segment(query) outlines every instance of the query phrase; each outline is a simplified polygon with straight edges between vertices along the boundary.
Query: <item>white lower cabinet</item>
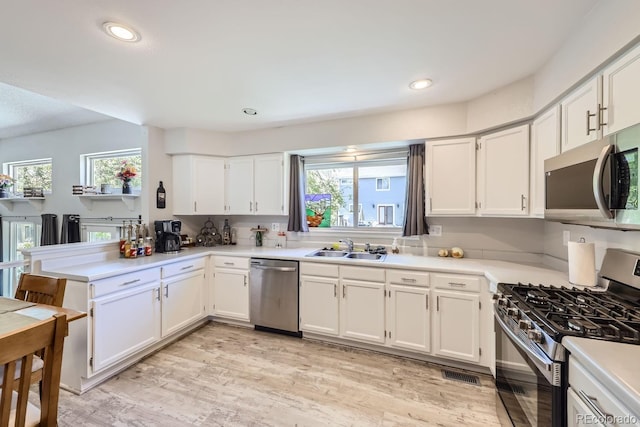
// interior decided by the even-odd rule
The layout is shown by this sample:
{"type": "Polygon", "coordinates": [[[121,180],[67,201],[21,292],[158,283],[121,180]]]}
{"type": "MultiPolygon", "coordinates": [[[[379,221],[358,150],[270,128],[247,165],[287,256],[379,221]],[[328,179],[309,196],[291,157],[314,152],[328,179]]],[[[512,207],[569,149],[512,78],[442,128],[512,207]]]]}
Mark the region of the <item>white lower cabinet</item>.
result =
{"type": "Polygon", "coordinates": [[[205,274],[203,268],[195,271],[171,277],[162,281],[162,338],[181,329],[186,326],[202,318],[206,315],[205,283],[205,274]]]}
{"type": "Polygon", "coordinates": [[[213,284],[213,314],[218,317],[244,321],[249,321],[249,281],[248,258],[226,257],[215,257],[215,270],[213,284]]]}
{"type": "Polygon", "coordinates": [[[480,298],[479,294],[435,289],[433,293],[435,304],[433,335],[434,335],[434,347],[433,351],[435,355],[477,363],[480,359],[480,341],[479,310],[480,298]]]}
{"type": "Polygon", "coordinates": [[[384,283],[350,280],[341,280],[342,296],[340,312],[341,316],[340,331],[342,337],[363,341],[383,344],[385,340],[385,287],[384,283]]]}
{"type": "Polygon", "coordinates": [[[91,306],[91,322],[93,326],[91,332],[93,350],[89,362],[93,372],[97,372],[158,341],[161,337],[160,324],[161,311],[160,290],[160,281],[138,286],[126,291],[116,292],[92,301],[91,306]]]}
{"type": "Polygon", "coordinates": [[[397,270],[387,270],[386,278],[387,294],[387,345],[394,347],[428,353],[431,349],[430,339],[432,324],[430,318],[430,301],[429,274],[424,272],[397,270]]]}
{"type": "Polygon", "coordinates": [[[327,335],[338,336],[340,332],[339,325],[339,302],[338,293],[339,281],[338,277],[301,276],[300,281],[300,328],[302,331],[318,333],[327,335]]]}
{"type": "Polygon", "coordinates": [[[600,427],[604,425],[598,421],[598,415],[590,408],[587,405],[570,386],[567,391],[567,427],[580,427],[588,424],[596,427],[600,427]]]}

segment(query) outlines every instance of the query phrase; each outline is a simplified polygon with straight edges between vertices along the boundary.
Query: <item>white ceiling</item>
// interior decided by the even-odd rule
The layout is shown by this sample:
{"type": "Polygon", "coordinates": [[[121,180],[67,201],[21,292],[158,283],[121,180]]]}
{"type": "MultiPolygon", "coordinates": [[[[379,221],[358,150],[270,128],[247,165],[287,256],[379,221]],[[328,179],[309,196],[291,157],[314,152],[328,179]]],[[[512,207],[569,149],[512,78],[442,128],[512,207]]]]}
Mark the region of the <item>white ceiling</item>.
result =
{"type": "Polygon", "coordinates": [[[71,124],[101,120],[106,115],[134,123],[169,128],[184,127],[223,131],[240,131],[469,100],[534,73],[553,55],[599,0],[346,0],[189,0],[181,1],[169,0],[0,0],[0,83],[0,138],[36,132],[71,124]],[[134,44],[120,42],[103,34],[101,24],[109,20],[130,25],[140,32],[143,40],[134,44]],[[435,84],[421,93],[408,88],[409,81],[428,76],[435,84]],[[257,117],[242,114],[244,106],[258,110],[257,117]],[[8,87],[15,86],[40,95],[8,87]]]}

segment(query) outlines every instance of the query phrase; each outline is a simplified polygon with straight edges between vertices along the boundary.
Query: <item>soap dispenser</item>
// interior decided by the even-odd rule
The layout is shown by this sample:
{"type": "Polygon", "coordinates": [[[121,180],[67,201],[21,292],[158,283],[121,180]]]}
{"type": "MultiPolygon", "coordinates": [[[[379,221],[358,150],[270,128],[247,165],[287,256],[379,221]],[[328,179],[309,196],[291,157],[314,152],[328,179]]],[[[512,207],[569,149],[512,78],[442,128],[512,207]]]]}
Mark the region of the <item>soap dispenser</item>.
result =
{"type": "Polygon", "coordinates": [[[399,254],[399,250],[397,240],[397,238],[394,238],[392,244],[391,250],[393,254],[399,254]]]}

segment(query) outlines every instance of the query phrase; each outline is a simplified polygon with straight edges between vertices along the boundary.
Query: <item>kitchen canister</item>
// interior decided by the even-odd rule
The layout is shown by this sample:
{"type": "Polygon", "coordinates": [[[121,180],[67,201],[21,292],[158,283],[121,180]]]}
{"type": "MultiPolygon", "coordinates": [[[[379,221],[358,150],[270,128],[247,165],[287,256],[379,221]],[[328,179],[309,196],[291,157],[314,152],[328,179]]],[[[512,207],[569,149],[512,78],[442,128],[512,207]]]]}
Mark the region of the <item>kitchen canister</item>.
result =
{"type": "Polygon", "coordinates": [[[569,280],[571,284],[586,286],[596,286],[595,256],[595,247],[594,243],[587,243],[583,237],[577,242],[568,241],[568,254],[569,280]]]}

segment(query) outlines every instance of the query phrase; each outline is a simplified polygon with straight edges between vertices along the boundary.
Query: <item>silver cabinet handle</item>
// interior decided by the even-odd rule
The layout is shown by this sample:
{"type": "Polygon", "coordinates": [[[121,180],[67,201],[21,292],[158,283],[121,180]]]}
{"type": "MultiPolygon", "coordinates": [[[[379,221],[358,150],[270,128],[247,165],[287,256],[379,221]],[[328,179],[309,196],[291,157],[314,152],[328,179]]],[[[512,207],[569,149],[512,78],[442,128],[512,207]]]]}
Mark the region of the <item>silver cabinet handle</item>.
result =
{"type": "Polygon", "coordinates": [[[602,410],[602,408],[600,407],[596,398],[588,395],[582,390],[580,389],[579,394],[583,399],[599,417],[602,420],[612,420],[614,416],[602,410]]]}
{"type": "Polygon", "coordinates": [[[590,125],[590,118],[596,116],[596,113],[591,113],[590,110],[587,110],[586,113],[586,130],[587,130],[586,134],[589,136],[591,131],[595,131],[598,129],[594,128],[591,128],[590,125]]]}
{"type": "Polygon", "coordinates": [[[416,283],[416,279],[412,278],[403,278],[405,277],[401,278],[401,281],[411,283],[416,283]]]}
{"type": "Polygon", "coordinates": [[[161,299],[161,292],[160,288],[155,289],[157,290],[157,301],[160,301],[161,299]]]}
{"type": "Polygon", "coordinates": [[[337,297],[337,284],[334,284],[334,297],[337,297]]]}
{"type": "Polygon", "coordinates": [[[191,269],[195,266],[194,265],[190,265],[188,266],[183,267],[179,270],[186,270],[191,269]]]}
{"type": "Polygon", "coordinates": [[[346,298],[346,286],[343,285],[342,288],[342,294],[343,298],[346,298]]]}
{"type": "Polygon", "coordinates": [[[194,212],[197,212],[197,201],[194,201],[194,212]]]}
{"type": "Polygon", "coordinates": [[[258,203],[259,202],[255,201],[255,212],[258,212],[258,203]]]}
{"type": "Polygon", "coordinates": [[[604,107],[600,104],[598,104],[598,129],[601,129],[602,127],[607,125],[607,123],[603,121],[604,113],[607,109],[607,107],[604,107]]]}
{"type": "Polygon", "coordinates": [[[437,298],[436,302],[437,302],[436,306],[436,310],[439,311],[439,296],[437,296],[437,298]]]}
{"type": "Polygon", "coordinates": [[[521,210],[525,211],[525,201],[526,199],[524,194],[522,194],[521,197],[521,210]]]}
{"type": "Polygon", "coordinates": [[[124,282],[118,286],[125,286],[133,284],[138,282],[142,280],[140,279],[135,279],[130,281],[124,282]]]}
{"type": "Polygon", "coordinates": [[[455,282],[449,282],[447,283],[451,286],[458,287],[466,287],[466,285],[465,283],[455,282]]]}
{"type": "Polygon", "coordinates": [[[225,262],[222,264],[229,266],[233,266],[236,264],[233,262],[225,262]]]}
{"type": "Polygon", "coordinates": [[[247,275],[245,275],[243,276],[244,280],[244,285],[246,288],[247,284],[247,275]]]}
{"type": "Polygon", "coordinates": [[[169,285],[166,285],[165,288],[165,297],[168,298],[169,296],[169,285]]]}
{"type": "Polygon", "coordinates": [[[253,210],[253,203],[254,202],[250,201],[250,212],[254,211],[253,210]]]}
{"type": "Polygon", "coordinates": [[[429,295],[427,294],[425,295],[426,299],[426,303],[425,307],[427,311],[429,308],[429,295]]]}

